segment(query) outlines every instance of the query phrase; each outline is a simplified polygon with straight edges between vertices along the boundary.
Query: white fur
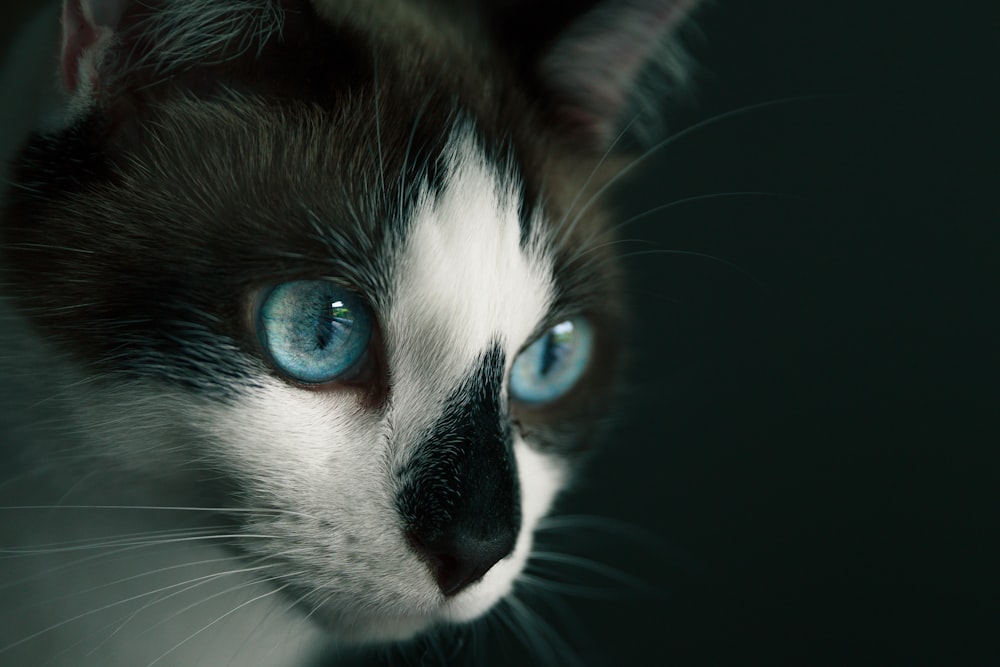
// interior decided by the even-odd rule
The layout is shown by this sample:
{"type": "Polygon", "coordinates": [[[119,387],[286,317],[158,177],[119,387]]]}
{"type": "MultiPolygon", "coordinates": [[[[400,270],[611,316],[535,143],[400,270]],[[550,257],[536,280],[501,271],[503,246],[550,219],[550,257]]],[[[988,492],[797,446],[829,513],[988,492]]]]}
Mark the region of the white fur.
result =
{"type": "Polygon", "coordinates": [[[516,184],[508,174],[496,174],[476,145],[471,129],[459,126],[452,139],[447,165],[448,181],[442,195],[436,199],[425,196],[417,208],[392,297],[392,310],[386,319],[386,335],[396,390],[393,407],[399,414],[424,415],[406,424],[408,438],[435,420],[442,401],[493,342],[500,343],[507,354],[507,365],[543,318],[552,296],[551,267],[542,254],[540,237],[532,240],[525,252],[521,248],[516,184]]]}

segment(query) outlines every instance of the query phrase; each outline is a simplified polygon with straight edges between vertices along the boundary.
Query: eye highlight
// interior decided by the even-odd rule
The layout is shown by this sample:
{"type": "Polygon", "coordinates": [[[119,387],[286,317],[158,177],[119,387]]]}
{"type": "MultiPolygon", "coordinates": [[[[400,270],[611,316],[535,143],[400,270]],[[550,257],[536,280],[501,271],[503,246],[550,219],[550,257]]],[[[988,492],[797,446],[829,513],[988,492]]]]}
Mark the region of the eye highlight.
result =
{"type": "Polygon", "coordinates": [[[515,360],[510,374],[510,391],[513,398],[527,404],[542,404],[556,400],[570,391],[584,374],[592,354],[593,334],[589,321],[581,317],[576,317],[556,325],[526,348],[515,360]]]}
{"type": "Polygon", "coordinates": [[[261,302],[256,319],[257,333],[262,346],[276,366],[295,380],[308,384],[324,384],[349,375],[365,358],[372,335],[373,321],[371,311],[362,299],[347,289],[327,281],[315,280],[283,283],[273,288],[261,302]]]}

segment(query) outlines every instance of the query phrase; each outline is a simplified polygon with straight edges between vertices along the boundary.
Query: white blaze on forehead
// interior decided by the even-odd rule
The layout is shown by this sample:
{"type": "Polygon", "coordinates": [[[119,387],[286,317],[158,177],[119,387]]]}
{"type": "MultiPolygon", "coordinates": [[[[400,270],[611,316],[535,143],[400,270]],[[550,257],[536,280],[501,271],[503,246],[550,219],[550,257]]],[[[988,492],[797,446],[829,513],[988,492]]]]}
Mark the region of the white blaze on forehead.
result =
{"type": "Polygon", "coordinates": [[[507,363],[538,325],[550,304],[553,292],[551,264],[541,251],[542,244],[535,239],[522,248],[519,209],[520,188],[510,173],[487,161],[469,128],[456,130],[446,154],[444,185],[436,196],[428,191],[414,210],[387,321],[387,334],[395,397],[403,401],[411,390],[424,394],[423,404],[441,389],[448,390],[495,341],[507,352],[507,363]]]}

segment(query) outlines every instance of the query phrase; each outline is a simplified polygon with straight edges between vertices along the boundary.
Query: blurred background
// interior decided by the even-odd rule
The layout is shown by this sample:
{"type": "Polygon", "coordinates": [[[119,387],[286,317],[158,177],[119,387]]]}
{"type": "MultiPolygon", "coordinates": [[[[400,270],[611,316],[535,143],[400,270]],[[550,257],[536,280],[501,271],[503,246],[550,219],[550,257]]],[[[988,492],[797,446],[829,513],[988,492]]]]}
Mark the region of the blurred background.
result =
{"type": "MultiPolygon", "coordinates": [[[[620,421],[576,488],[559,506],[566,518],[543,535],[544,549],[581,558],[539,561],[537,573],[557,582],[547,593],[523,591],[523,600],[538,617],[519,635],[496,618],[455,639],[355,657],[358,664],[805,665],[1000,665],[1000,553],[997,549],[1000,484],[1000,231],[998,211],[998,15],[995,3],[729,1],[709,2],[686,39],[698,65],[695,88],[667,109],[668,125],[679,138],[649,157],[616,197],[623,219],[642,215],[623,230],[633,272],[629,297],[637,314],[633,371],[620,421]]],[[[7,40],[32,3],[4,3],[0,11],[0,37],[7,40]]]]}
{"type": "Polygon", "coordinates": [[[739,665],[1000,665],[1000,499],[1000,269],[998,17],[996,3],[862,2],[719,2],[706,7],[689,42],[701,69],[692,99],[667,111],[674,132],[716,118],[662,150],[620,196],[620,208],[629,215],[672,202],[678,203],[629,227],[625,235],[656,242],[635,245],[633,298],[640,328],[629,413],[567,510],[614,517],[658,535],[663,551],[593,533],[592,558],[650,583],[648,598],[575,603],[595,644],[586,664],[739,665]],[[656,254],[652,247],[686,254],[656,254]]]}

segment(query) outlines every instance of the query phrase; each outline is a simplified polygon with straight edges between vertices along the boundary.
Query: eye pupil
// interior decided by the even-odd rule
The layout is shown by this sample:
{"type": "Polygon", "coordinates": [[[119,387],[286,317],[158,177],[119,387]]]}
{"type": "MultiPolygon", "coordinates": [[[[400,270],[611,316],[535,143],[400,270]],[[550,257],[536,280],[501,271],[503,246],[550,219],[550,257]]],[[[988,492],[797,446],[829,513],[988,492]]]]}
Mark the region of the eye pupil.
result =
{"type": "Polygon", "coordinates": [[[329,305],[328,313],[317,317],[317,339],[319,348],[324,350],[337,338],[345,338],[349,336],[353,327],[353,317],[350,309],[346,307],[342,301],[337,301],[329,305]]]}
{"type": "Polygon", "coordinates": [[[295,281],[279,285],[271,290],[260,306],[257,326],[262,345],[274,364],[282,371],[298,381],[314,384],[331,382],[348,373],[365,357],[373,326],[369,309],[359,297],[341,287],[327,281],[295,281]]]}
{"type": "Polygon", "coordinates": [[[541,361],[541,366],[539,370],[540,375],[544,377],[548,375],[558,360],[560,348],[556,342],[555,337],[551,332],[544,337],[545,347],[541,361]]]}

